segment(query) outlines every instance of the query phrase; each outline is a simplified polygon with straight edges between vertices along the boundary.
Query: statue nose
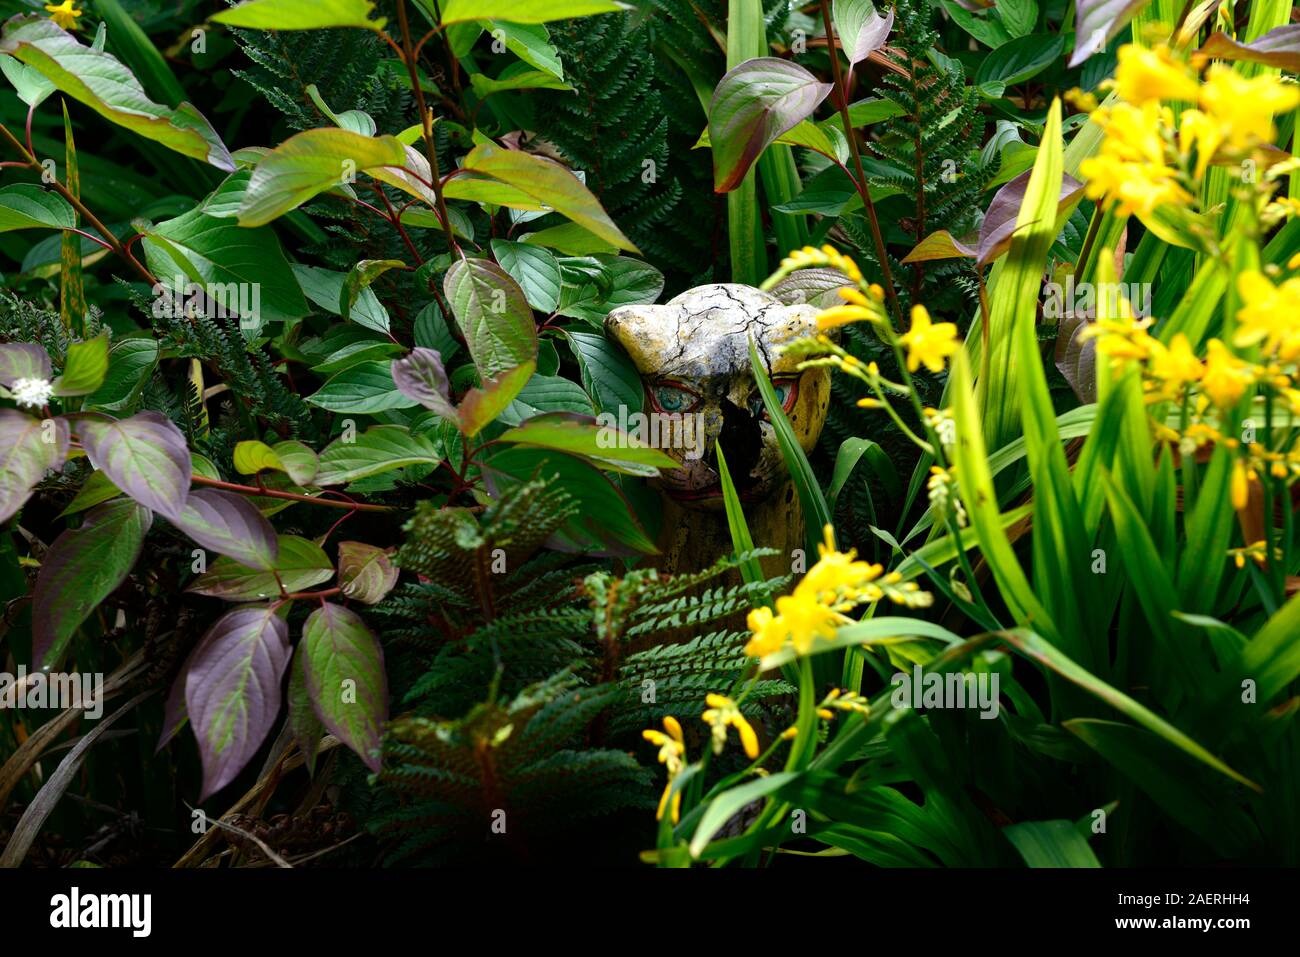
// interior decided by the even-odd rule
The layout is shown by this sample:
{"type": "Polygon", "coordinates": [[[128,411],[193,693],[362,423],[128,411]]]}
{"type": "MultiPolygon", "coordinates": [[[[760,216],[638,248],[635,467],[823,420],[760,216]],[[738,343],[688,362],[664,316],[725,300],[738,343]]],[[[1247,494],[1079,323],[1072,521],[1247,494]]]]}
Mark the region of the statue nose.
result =
{"type": "Polygon", "coordinates": [[[757,480],[752,473],[759,460],[762,446],[762,430],[759,422],[748,410],[738,407],[728,399],[722,399],[720,406],[723,421],[722,426],[715,440],[705,453],[705,463],[716,470],[717,466],[715,447],[718,443],[722,444],[727,461],[729,472],[738,489],[743,490],[753,485],[757,480]]]}

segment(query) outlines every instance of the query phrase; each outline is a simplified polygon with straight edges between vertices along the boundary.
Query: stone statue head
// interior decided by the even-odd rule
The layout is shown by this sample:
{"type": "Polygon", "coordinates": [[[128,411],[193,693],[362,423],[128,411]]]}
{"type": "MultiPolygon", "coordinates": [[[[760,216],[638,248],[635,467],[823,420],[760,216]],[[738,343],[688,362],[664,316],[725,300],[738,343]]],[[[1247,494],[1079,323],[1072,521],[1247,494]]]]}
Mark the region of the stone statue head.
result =
{"type": "Polygon", "coordinates": [[[662,472],[656,483],[668,495],[690,507],[714,510],[722,508],[715,447],[721,442],[732,478],[743,501],[760,501],[786,481],[788,473],[751,370],[748,342],[752,338],[804,451],[811,451],[824,423],[830,395],[830,373],[826,367],[797,371],[798,359],[780,354],[787,343],[817,333],[815,306],[786,304],[758,289],[738,284],[711,284],[690,289],[662,305],[632,305],[613,310],[605,321],[606,332],[625,349],[643,379],[646,394],[645,413],[652,427],[650,441],[682,464],[675,470],[662,472]]]}

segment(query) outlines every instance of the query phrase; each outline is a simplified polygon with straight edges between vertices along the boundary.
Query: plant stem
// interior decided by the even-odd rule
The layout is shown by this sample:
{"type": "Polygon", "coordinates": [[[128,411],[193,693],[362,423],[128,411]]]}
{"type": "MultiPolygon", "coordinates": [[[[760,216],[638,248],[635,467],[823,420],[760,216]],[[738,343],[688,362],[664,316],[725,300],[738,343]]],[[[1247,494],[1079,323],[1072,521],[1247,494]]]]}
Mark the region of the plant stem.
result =
{"type": "Polygon", "coordinates": [[[192,479],[193,483],[249,495],[262,496],[302,502],[357,511],[380,512],[389,512],[396,511],[395,507],[325,499],[320,497],[227,482],[193,474],[192,479]]]}
{"type": "Polygon", "coordinates": [[[864,174],[858,142],[854,134],[848,108],[847,92],[837,50],[829,0],[820,0],[820,7],[826,30],[834,86],[846,139],[849,145],[856,173],[855,185],[863,202],[867,215],[882,275],[884,287],[897,323],[901,326],[903,314],[894,286],[886,248],[879,222],[864,174]]]}
{"type": "MultiPolygon", "coordinates": [[[[103,238],[104,244],[127,263],[151,286],[156,285],[158,280],[146,267],[142,265],[105,225],[65,186],[56,179],[49,183],[82,217],[84,222],[89,223],[103,238]]],[[[0,134],[24,160],[27,167],[39,171],[41,167],[34,154],[27,149],[4,125],[0,123],[0,134]]]]}
{"type": "Polygon", "coordinates": [[[435,197],[438,213],[444,229],[450,249],[459,255],[460,250],[455,238],[447,211],[442,189],[440,168],[433,139],[431,115],[427,107],[423,91],[419,82],[416,56],[411,40],[405,0],[398,0],[397,10],[402,39],[403,59],[406,64],[413,92],[420,112],[423,138],[431,173],[432,187],[435,197]]]}

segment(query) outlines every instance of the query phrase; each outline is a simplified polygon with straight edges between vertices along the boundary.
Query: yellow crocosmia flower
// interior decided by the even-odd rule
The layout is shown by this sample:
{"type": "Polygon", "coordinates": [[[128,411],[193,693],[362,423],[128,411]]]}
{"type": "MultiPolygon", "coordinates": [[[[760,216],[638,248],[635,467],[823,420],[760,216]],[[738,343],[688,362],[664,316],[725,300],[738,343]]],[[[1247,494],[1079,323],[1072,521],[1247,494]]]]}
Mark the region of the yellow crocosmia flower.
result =
{"type": "Polygon", "coordinates": [[[841,594],[852,594],[879,576],[883,570],[882,566],[856,560],[856,551],[840,552],[834,547],[833,528],[828,524],[824,529],[824,541],[818,544],[819,559],[796,587],[796,592],[802,591],[822,601],[834,603],[841,594]]]}
{"type": "Polygon", "coordinates": [[[711,726],[713,748],[714,754],[720,754],[725,746],[728,727],[734,727],[739,734],[744,752],[752,760],[759,756],[759,742],[754,729],[740,711],[738,705],[731,698],[715,693],[711,693],[706,696],[707,709],[702,713],[702,719],[711,726]]]}
{"type": "Polygon", "coordinates": [[[1296,253],[1288,261],[1285,267],[1289,270],[1294,270],[1300,267],[1300,253],[1296,253]]]}
{"type": "Polygon", "coordinates": [[[1193,174],[1197,180],[1203,178],[1206,170],[1223,143],[1225,134],[1222,125],[1214,118],[1199,110],[1189,108],[1180,115],[1178,141],[1179,151],[1189,156],[1194,150],[1196,155],[1196,163],[1193,174]]]}
{"type": "Polygon", "coordinates": [[[806,591],[797,590],[794,594],[777,598],[777,612],[788,633],[796,654],[803,655],[811,651],[817,637],[829,640],[834,638],[837,628],[846,619],[817,600],[816,596],[806,591]]]}
{"type": "Polygon", "coordinates": [[[1249,503],[1251,473],[1243,459],[1237,459],[1234,463],[1231,479],[1231,499],[1234,509],[1240,511],[1245,509],[1249,503]]]}
{"type": "Polygon", "coordinates": [[[661,820],[666,812],[671,810],[672,822],[677,823],[680,815],[681,793],[672,794],[673,781],[683,768],[685,755],[684,737],[680,723],[673,716],[664,716],[663,723],[666,733],[653,729],[646,729],[641,733],[644,739],[659,747],[658,760],[665,765],[668,773],[668,780],[657,809],[656,818],[661,820]]]}
{"type": "Polygon", "coordinates": [[[1233,337],[1233,344],[1242,348],[1260,345],[1264,354],[1289,361],[1300,355],[1300,324],[1296,321],[1300,313],[1300,278],[1287,279],[1277,287],[1261,272],[1249,269],[1238,276],[1238,288],[1243,304],[1237,315],[1239,325],[1233,337]]]}
{"type": "Polygon", "coordinates": [[[1225,409],[1234,406],[1242,397],[1253,379],[1249,366],[1234,355],[1223,342],[1213,338],[1208,344],[1205,370],[1201,382],[1201,389],[1218,408],[1225,409]]]}
{"type": "Polygon", "coordinates": [[[1156,380],[1170,393],[1176,392],[1189,383],[1199,380],[1204,370],[1202,363],[1197,359],[1186,336],[1182,333],[1177,333],[1167,347],[1155,339],[1150,340],[1150,375],[1156,380]]]}
{"type": "Polygon", "coordinates": [[[907,369],[914,372],[923,364],[932,374],[943,371],[946,358],[956,352],[960,346],[956,325],[952,323],[932,323],[928,312],[924,306],[918,305],[912,308],[912,322],[908,332],[899,338],[908,351],[907,369]]]}
{"type": "Polygon", "coordinates": [[[76,27],[78,19],[84,12],[74,6],[74,0],[64,0],[58,5],[47,4],[44,8],[50,15],[51,19],[61,28],[65,30],[71,30],[76,27]]]}
{"type": "Polygon", "coordinates": [[[874,311],[867,307],[856,305],[844,305],[833,307],[823,310],[817,315],[816,319],[819,330],[825,330],[860,321],[875,321],[878,317],[874,311]]]}
{"type": "Polygon", "coordinates": [[[1285,84],[1270,74],[1247,79],[1226,64],[1215,64],[1210,67],[1200,93],[1200,107],[1221,125],[1225,140],[1234,150],[1243,150],[1274,141],[1277,132],[1273,122],[1274,116],[1293,110],[1300,102],[1300,91],[1294,84],[1285,84]]]}
{"type": "Polygon", "coordinates": [[[760,657],[776,652],[783,646],[789,630],[783,621],[775,617],[771,608],[761,607],[748,612],[747,625],[751,633],[751,637],[744,650],[746,655],[760,657]]]}
{"type": "Polygon", "coordinates": [[[1140,105],[1150,101],[1173,100],[1196,102],[1200,91],[1199,83],[1185,64],[1173,58],[1167,47],[1146,48],[1131,44],[1119,48],[1115,82],[1119,96],[1130,103],[1140,105]]]}

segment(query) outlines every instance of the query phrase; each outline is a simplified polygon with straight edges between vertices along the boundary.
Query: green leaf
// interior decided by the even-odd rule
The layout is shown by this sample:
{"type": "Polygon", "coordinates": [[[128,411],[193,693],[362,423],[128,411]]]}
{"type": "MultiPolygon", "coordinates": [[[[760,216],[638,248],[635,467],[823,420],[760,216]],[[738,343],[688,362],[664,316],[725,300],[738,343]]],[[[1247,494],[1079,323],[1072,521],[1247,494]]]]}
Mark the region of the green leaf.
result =
{"type": "Polygon", "coordinates": [[[521,365],[502,373],[494,379],[489,379],[480,387],[472,388],[462,399],[458,411],[460,429],[467,437],[472,437],[497,418],[521,392],[536,370],[536,361],[530,360],[521,365]]]}
{"type": "Polygon", "coordinates": [[[229,219],[215,218],[195,210],[147,229],[143,243],[148,266],[175,297],[190,295],[189,283],[201,283],[205,299],[229,316],[238,316],[241,328],[250,339],[266,322],[295,322],[308,314],[308,306],[286,260],[275,232],[268,228],[244,228],[229,219]],[[179,271],[188,282],[176,282],[179,271]],[[179,254],[184,263],[174,261],[179,254]]]}
{"type": "Polygon", "coordinates": [[[313,481],[320,486],[341,485],[384,472],[417,464],[436,465],[442,460],[441,450],[427,436],[411,434],[406,427],[381,424],[355,436],[350,442],[340,438],[329,445],[320,454],[319,469],[313,481]]]}
{"type": "Polygon", "coordinates": [[[488,27],[494,36],[500,36],[509,51],[513,53],[523,61],[560,79],[564,78],[563,68],[558,51],[550,41],[549,32],[545,26],[540,24],[523,24],[504,21],[492,21],[488,27]]]}
{"type": "Polygon", "coordinates": [[[601,334],[565,330],[564,335],[579,366],[583,386],[592,397],[598,410],[618,415],[621,409],[626,409],[628,415],[641,412],[644,404],[644,387],[638,372],[624,353],[613,345],[601,334]]]}
{"type": "Polygon", "coordinates": [[[1023,37],[1032,31],[1038,19],[1038,5],[1036,0],[996,0],[995,6],[1001,20],[1013,37],[1018,38],[1023,37]]]}
{"type": "Polygon", "coordinates": [[[1146,6],[1150,0],[1075,0],[1076,15],[1075,34],[1075,47],[1068,63],[1069,68],[1077,66],[1094,54],[1102,51],[1110,41],[1122,32],[1138,11],[1146,6]]]}
{"type": "Polygon", "coordinates": [[[158,362],[159,346],[154,338],[130,337],[115,341],[109,353],[109,365],[107,375],[102,384],[84,400],[84,407],[118,411],[130,405],[143,387],[145,381],[158,362]]]}
{"type": "Polygon", "coordinates": [[[559,263],[550,252],[537,246],[505,240],[493,239],[491,243],[492,252],[500,266],[517,282],[524,293],[529,305],[541,312],[552,313],[559,304],[563,283],[559,263]]]}
{"type": "Polygon", "coordinates": [[[480,376],[486,381],[537,358],[537,334],[532,312],[521,288],[502,268],[486,260],[462,259],[454,263],[445,276],[444,291],[480,376]]]}
{"type": "Polygon", "coordinates": [[[74,498],[57,517],[61,518],[78,513],[106,501],[116,498],[122,493],[103,472],[93,471],[88,477],[82,487],[74,498]]]}
{"type": "Polygon", "coordinates": [[[211,21],[235,27],[269,30],[303,30],[342,27],[354,27],[382,31],[387,22],[385,18],[369,19],[375,8],[372,0],[311,0],[310,4],[298,0],[246,0],[232,8],[218,12],[211,17],[211,21]]]}
{"type": "Polygon", "coordinates": [[[182,103],[174,111],[151,101],[134,75],[112,55],[83,45],[45,16],[19,16],[8,21],[0,38],[0,53],[11,55],[39,72],[62,92],[94,110],[109,121],[168,148],[232,173],[235,169],[234,160],[209,123],[190,103],[182,103]]]}
{"type": "Polygon", "coordinates": [[[318,468],[318,456],[313,450],[300,441],[292,440],[284,440],[273,445],[272,451],[281,464],[281,470],[287,473],[291,480],[298,485],[305,485],[314,481],[318,468]]]}
{"type": "MultiPolygon", "coordinates": [[[[346,320],[352,319],[352,309],[362,291],[367,290],[374,280],[389,270],[406,266],[402,260],[361,260],[348,273],[342,285],[339,300],[339,315],[346,320]]],[[[359,313],[355,321],[366,327],[365,313],[359,313]]],[[[375,331],[388,332],[387,324],[375,331]]]]}
{"type": "Polygon", "coordinates": [[[1023,628],[999,633],[999,637],[1006,641],[1027,657],[1050,669],[1072,683],[1086,690],[1158,736],[1209,767],[1256,791],[1261,791],[1259,785],[1234,770],[1191,738],[1127,695],[1101,680],[1071,660],[1061,651],[1038,635],[1023,628]]]}
{"type": "Polygon", "coordinates": [[[709,802],[690,841],[689,848],[692,857],[698,857],[712,838],[738,813],[749,805],[767,796],[798,779],[802,772],[784,772],[768,775],[742,785],[724,791],[709,802]]]}
{"type": "Polygon", "coordinates": [[[219,558],[185,590],[190,592],[235,602],[274,598],[280,595],[280,581],[288,592],[301,591],[326,581],[334,575],[334,567],[322,549],[312,541],[293,535],[279,535],[278,551],[273,570],[254,570],[224,556],[219,558]]]}
{"type": "Polygon", "coordinates": [[[489,489],[495,494],[508,487],[540,477],[545,478],[555,477],[555,487],[569,494],[581,507],[549,541],[549,546],[561,551],[616,555],[656,554],[657,550],[645,533],[621,491],[599,470],[575,457],[551,450],[512,445],[499,447],[483,467],[489,489]]]}
{"type": "Polygon", "coordinates": [[[55,394],[61,396],[81,396],[95,392],[104,382],[109,366],[109,335],[105,332],[88,341],[71,343],[68,348],[63,374],[53,383],[55,394]]]}
{"type": "Polygon", "coordinates": [[[152,523],[152,513],[146,508],[127,499],[102,505],[88,515],[81,528],[66,530],[55,540],[43,559],[33,595],[32,618],[33,660],[39,668],[55,668],[63,657],[69,642],[78,628],[123,582],[140,554],[145,534],[152,523]]]}
{"type": "Polygon", "coordinates": [[[659,468],[674,469],[679,463],[658,448],[651,447],[613,426],[585,416],[578,416],[567,413],[552,413],[533,418],[499,436],[498,441],[551,449],[570,453],[589,460],[596,466],[634,475],[657,476],[659,468]]]}
{"type": "Polygon", "coordinates": [[[523,70],[495,79],[482,74],[476,74],[471,77],[471,85],[474,92],[481,100],[497,93],[516,90],[535,89],[568,90],[572,89],[569,85],[552,74],[541,70],[523,70]]]}
{"type": "MultiPolygon", "coordinates": [[[[542,209],[559,213],[617,248],[637,252],[636,248],[614,223],[591,192],[570,170],[555,161],[518,150],[509,150],[489,143],[478,145],[465,156],[463,164],[464,169],[504,184],[528,198],[526,206],[515,202],[499,202],[513,208],[542,209]]],[[[457,183],[462,177],[455,177],[447,184],[457,183]]]]}
{"type": "Polygon", "coordinates": [[[1009,86],[1024,82],[1051,66],[1061,54],[1064,46],[1064,38],[1060,35],[1031,35],[1017,37],[985,55],[975,75],[976,84],[997,82],[1009,86]]]}
{"type": "Polygon", "coordinates": [[[1016,848],[1029,866],[1037,868],[1096,868],[1101,866],[1087,841],[1071,822],[1066,820],[1025,822],[1005,827],[1001,830],[1016,848]]]}
{"type": "Polygon", "coordinates": [[[407,148],[392,135],[373,138],[339,128],[322,128],[303,132],[291,137],[262,158],[250,177],[239,211],[239,225],[248,227],[265,225],[322,192],[345,185],[357,173],[368,171],[378,173],[382,167],[404,167],[407,161],[407,148]]]}
{"type": "Polygon", "coordinates": [[[835,0],[832,6],[835,32],[851,65],[863,61],[874,51],[884,45],[894,22],[894,12],[891,7],[886,16],[880,16],[871,0],[835,0]]]}
{"type": "Polygon", "coordinates": [[[747,60],[728,72],[718,84],[709,107],[709,133],[714,159],[715,192],[729,192],[737,188],[763,151],[782,134],[810,115],[831,90],[831,85],[819,82],[809,71],[795,63],[771,57],[761,57],[747,60]]]}
{"type": "MultiPolygon", "coordinates": [[[[322,268],[293,264],[292,271],[303,292],[311,303],[333,315],[341,315],[340,306],[348,274],[322,268]]],[[[365,328],[387,334],[390,327],[389,314],[371,289],[363,286],[352,303],[350,314],[351,321],[365,328]]]]}
{"type": "Polygon", "coordinates": [[[390,372],[391,360],[370,360],[350,367],[336,374],[326,381],[320,390],[306,398],[307,402],[333,412],[372,413],[393,409],[415,407],[418,403],[404,395],[397,389],[390,372]]]}
{"type": "Polygon", "coordinates": [[[442,9],[442,24],[476,20],[504,20],[517,23],[536,24],[556,20],[588,16],[627,9],[625,5],[611,0],[447,0],[442,9]]]}
{"type": "Polygon", "coordinates": [[[310,614],[303,626],[302,648],[306,686],[318,716],[329,730],[360,757],[372,771],[380,771],[379,739],[388,713],[387,686],[382,649],[377,640],[359,616],[348,609],[331,603],[325,603],[310,614]]]}
{"type": "Polygon", "coordinates": [[[236,471],[244,475],[254,475],[265,470],[286,471],[283,464],[271,447],[258,440],[245,440],[237,443],[232,453],[233,465],[236,471]]]}
{"type": "Polygon", "coordinates": [[[0,232],[32,228],[70,229],[76,226],[75,213],[71,205],[55,192],[45,190],[33,184],[17,183],[0,188],[0,232]]]}
{"type": "Polygon", "coordinates": [[[816,554],[816,545],[823,540],[823,528],[833,523],[831,513],[816,477],[771,383],[755,344],[751,338],[749,345],[751,368],[785,463],[789,471],[802,506],[809,552],[816,554]]]}

